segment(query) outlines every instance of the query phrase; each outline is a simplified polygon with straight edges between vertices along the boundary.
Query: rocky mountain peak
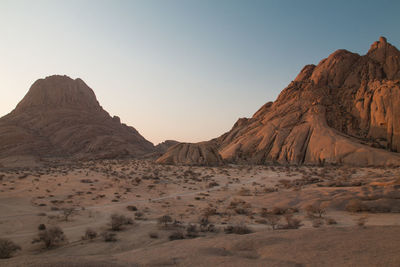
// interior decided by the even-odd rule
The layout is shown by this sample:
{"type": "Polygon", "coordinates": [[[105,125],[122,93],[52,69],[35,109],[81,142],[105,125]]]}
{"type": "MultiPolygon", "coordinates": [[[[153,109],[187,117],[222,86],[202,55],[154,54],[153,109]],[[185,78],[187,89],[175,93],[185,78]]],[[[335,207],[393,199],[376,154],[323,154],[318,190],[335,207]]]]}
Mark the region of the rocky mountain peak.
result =
{"type": "Polygon", "coordinates": [[[18,112],[34,108],[50,109],[69,108],[75,108],[89,110],[99,110],[101,108],[92,89],[86,85],[84,81],[78,78],[74,80],[67,76],[53,75],[54,76],[49,76],[44,79],[37,80],[30,88],[28,92],[18,105],[15,111],[18,112]]]}

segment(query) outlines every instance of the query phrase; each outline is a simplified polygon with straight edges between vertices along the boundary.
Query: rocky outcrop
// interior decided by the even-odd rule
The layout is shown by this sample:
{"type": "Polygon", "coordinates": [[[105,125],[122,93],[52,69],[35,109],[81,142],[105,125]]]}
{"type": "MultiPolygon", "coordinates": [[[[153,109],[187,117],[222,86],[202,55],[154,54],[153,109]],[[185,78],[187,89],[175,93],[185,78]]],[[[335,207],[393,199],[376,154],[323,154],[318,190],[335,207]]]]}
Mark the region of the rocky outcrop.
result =
{"type": "Polygon", "coordinates": [[[146,140],[133,128],[121,123],[118,117],[111,117],[99,104],[93,91],[80,79],[74,80],[66,76],[57,75],[37,80],[31,87],[28,93],[12,112],[0,119],[0,161],[8,163],[12,157],[16,166],[24,158],[30,158],[37,161],[41,158],[55,157],[84,159],[101,158],[110,158],[128,156],[136,157],[154,151],[154,145],[146,140]]]}
{"type": "MultiPolygon", "coordinates": [[[[358,165],[400,165],[400,149],[400,52],[382,37],[372,45],[367,54],[363,56],[344,50],[338,50],[318,64],[305,66],[295,79],[281,93],[275,102],[269,102],[262,107],[250,118],[240,118],[230,131],[209,142],[215,144],[221,157],[227,162],[243,162],[259,164],[274,162],[285,164],[313,164],[328,163],[358,165]]],[[[174,154],[181,153],[175,148],[174,154]]],[[[181,162],[188,162],[184,157],[181,162]]]]}
{"type": "Polygon", "coordinates": [[[157,163],[166,164],[172,164],[177,165],[181,164],[186,165],[196,165],[217,166],[223,164],[223,160],[218,152],[217,147],[211,142],[203,142],[199,143],[180,143],[172,147],[162,156],[156,160],[157,163]]]}
{"type": "Polygon", "coordinates": [[[155,146],[155,149],[157,153],[159,153],[163,154],[171,147],[177,144],[179,144],[179,142],[174,140],[167,140],[155,146]]]}

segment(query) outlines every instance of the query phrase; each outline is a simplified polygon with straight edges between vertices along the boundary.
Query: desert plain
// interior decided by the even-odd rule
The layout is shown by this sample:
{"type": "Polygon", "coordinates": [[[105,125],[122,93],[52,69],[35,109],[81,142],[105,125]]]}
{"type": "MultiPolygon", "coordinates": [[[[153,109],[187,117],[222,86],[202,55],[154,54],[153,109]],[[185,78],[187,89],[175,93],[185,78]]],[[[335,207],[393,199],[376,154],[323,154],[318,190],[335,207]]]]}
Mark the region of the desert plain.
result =
{"type": "Polygon", "coordinates": [[[10,239],[22,248],[12,258],[0,260],[2,266],[253,266],[400,266],[400,239],[395,237],[400,235],[400,169],[393,167],[356,167],[327,165],[323,166],[243,165],[228,164],[216,167],[199,166],[161,165],[145,159],[121,159],[77,162],[54,161],[41,167],[23,168],[1,168],[0,173],[1,184],[0,195],[0,237],[10,239]],[[47,247],[44,242],[31,243],[44,228],[49,229],[55,226],[61,228],[65,238],[47,247]]]}

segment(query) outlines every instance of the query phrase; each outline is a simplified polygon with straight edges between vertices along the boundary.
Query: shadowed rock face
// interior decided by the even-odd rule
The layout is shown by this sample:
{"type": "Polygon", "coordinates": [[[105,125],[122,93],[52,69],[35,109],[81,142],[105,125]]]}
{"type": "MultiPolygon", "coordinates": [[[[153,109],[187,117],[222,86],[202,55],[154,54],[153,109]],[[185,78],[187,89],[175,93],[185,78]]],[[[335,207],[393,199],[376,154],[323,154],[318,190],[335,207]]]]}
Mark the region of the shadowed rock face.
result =
{"type": "Polygon", "coordinates": [[[155,146],[155,148],[156,152],[160,153],[160,155],[164,154],[169,148],[179,143],[178,141],[172,140],[167,140],[155,146]]]}
{"type": "Polygon", "coordinates": [[[0,159],[4,160],[11,157],[29,157],[33,159],[44,157],[104,158],[109,158],[125,156],[139,156],[154,150],[153,144],[146,140],[133,128],[120,123],[120,119],[116,116],[112,117],[100,106],[93,91],[80,79],[74,80],[66,76],[55,75],[36,81],[31,87],[28,93],[12,112],[0,119],[0,159]]]}
{"type": "MultiPolygon", "coordinates": [[[[277,162],[285,164],[318,164],[322,162],[357,165],[400,165],[400,154],[394,153],[400,151],[400,52],[383,37],[374,43],[366,55],[362,56],[343,50],[336,51],[317,65],[307,65],[291,83],[281,93],[275,102],[269,102],[262,107],[250,118],[239,119],[230,131],[210,142],[216,146],[221,157],[227,162],[242,162],[262,164],[269,162],[277,162]]],[[[180,154],[179,146],[170,149],[165,155],[180,154]]],[[[158,162],[163,162],[164,156],[158,162]]],[[[185,158],[181,162],[190,160],[185,158]]]]}
{"type": "Polygon", "coordinates": [[[170,148],[167,153],[166,153],[155,162],[165,164],[173,164],[196,165],[200,165],[215,166],[223,164],[223,160],[218,152],[217,147],[211,142],[203,142],[194,144],[186,143],[180,143],[170,148]]]}

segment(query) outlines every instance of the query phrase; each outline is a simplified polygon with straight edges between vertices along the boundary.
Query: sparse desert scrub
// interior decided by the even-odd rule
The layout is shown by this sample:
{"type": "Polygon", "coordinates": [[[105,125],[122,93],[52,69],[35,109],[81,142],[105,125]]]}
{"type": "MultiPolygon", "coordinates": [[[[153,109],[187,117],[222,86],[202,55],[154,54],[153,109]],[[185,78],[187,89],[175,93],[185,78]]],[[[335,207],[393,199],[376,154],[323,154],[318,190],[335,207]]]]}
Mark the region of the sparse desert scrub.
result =
{"type": "Polygon", "coordinates": [[[169,240],[171,241],[176,240],[185,239],[184,233],[180,231],[175,231],[169,235],[169,240]]]}
{"type": "Polygon", "coordinates": [[[360,212],[364,210],[365,208],[361,200],[357,199],[351,199],[347,204],[345,208],[347,211],[352,212],[360,212]]]}
{"type": "Polygon", "coordinates": [[[159,218],[158,219],[157,221],[159,225],[162,225],[166,230],[169,226],[173,221],[172,217],[168,215],[164,215],[159,218]]]}
{"type": "Polygon", "coordinates": [[[207,218],[209,217],[217,214],[217,209],[213,207],[209,207],[211,206],[207,207],[203,210],[202,215],[203,213],[203,217],[207,217],[207,218]]]}
{"type": "Polygon", "coordinates": [[[332,225],[337,224],[337,222],[334,218],[326,217],[325,218],[325,223],[328,225],[332,225]]]}
{"type": "Polygon", "coordinates": [[[0,238],[0,259],[4,259],[12,257],[13,254],[19,250],[21,250],[21,247],[12,241],[8,239],[6,239],[0,238]]]}
{"type": "Polygon", "coordinates": [[[159,238],[159,236],[157,232],[150,232],[149,235],[150,238],[155,239],[159,238]]]}
{"type": "Polygon", "coordinates": [[[313,218],[312,225],[314,228],[318,228],[321,227],[324,223],[324,221],[322,219],[318,218],[314,219],[313,218]]]}
{"type": "Polygon", "coordinates": [[[326,210],[322,207],[318,205],[308,205],[305,209],[309,218],[313,218],[315,217],[322,218],[323,216],[326,212],[326,210]]]}
{"type": "Polygon", "coordinates": [[[117,237],[116,233],[108,231],[103,231],[101,234],[101,236],[105,242],[116,242],[117,240],[116,235],[117,237]]]}
{"type": "Polygon", "coordinates": [[[126,210],[133,211],[137,211],[138,210],[136,206],[130,205],[129,204],[126,208],[128,209],[126,210]]]}
{"type": "Polygon", "coordinates": [[[57,246],[67,241],[67,239],[64,233],[60,227],[58,226],[53,226],[49,227],[44,230],[39,230],[38,236],[37,237],[33,239],[32,243],[43,243],[45,247],[45,248],[49,248],[57,246]]]}
{"type": "Polygon", "coordinates": [[[118,214],[112,214],[110,217],[110,222],[111,230],[114,231],[120,231],[124,225],[129,225],[134,223],[132,219],[124,215],[118,214]]]}
{"type": "Polygon", "coordinates": [[[74,215],[76,212],[75,208],[71,207],[66,207],[61,209],[63,217],[64,217],[65,221],[68,221],[70,217],[74,215]]]}
{"type": "Polygon", "coordinates": [[[266,223],[271,226],[272,230],[278,229],[277,228],[277,227],[279,223],[281,218],[279,216],[272,214],[267,214],[269,215],[265,216],[266,219],[266,223]]]}
{"type": "Polygon", "coordinates": [[[92,240],[96,238],[97,236],[97,232],[94,230],[90,228],[87,228],[85,232],[85,234],[86,235],[82,236],[82,240],[92,240]]]}
{"type": "Polygon", "coordinates": [[[358,226],[362,228],[365,228],[365,225],[368,219],[366,216],[362,216],[364,217],[360,217],[356,219],[355,220],[355,221],[357,225],[358,226]]]}
{"type": "Polygon", "coordinates": [[[248,188],[246,188],[242,187],[238,193],[238,195],[243,196],[252,196],[251,190],[248,188]]]}
{"type": "Polygon", "coordinates": [[[252,233],[253,231],[245,225],[243,224],[240,224],[236,225],[229,225],[223,229],[226,234],[237,234],[241,235],[248,234],[252,233]]]}
{"type": "Polygon", "coordinates": [[[300,219],[296,218],[294,218],[293,214],[285,214],[284,216],[286,223],[286,225],[280,225],[279,228],[284,229],[297,229],[301,227],[302,226],[301,221],[300,219]]]}
{"type": "Polygon", "coordinates": [[[189,224],[186,228],[186,236],[189,238],[194,238],[198,237],[199,233],[199,231],[197,227],[197,225],[193,224],[189,224]]]}

